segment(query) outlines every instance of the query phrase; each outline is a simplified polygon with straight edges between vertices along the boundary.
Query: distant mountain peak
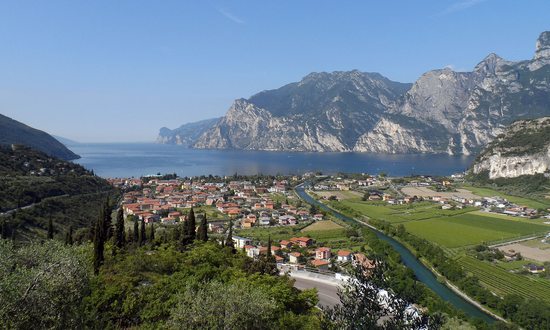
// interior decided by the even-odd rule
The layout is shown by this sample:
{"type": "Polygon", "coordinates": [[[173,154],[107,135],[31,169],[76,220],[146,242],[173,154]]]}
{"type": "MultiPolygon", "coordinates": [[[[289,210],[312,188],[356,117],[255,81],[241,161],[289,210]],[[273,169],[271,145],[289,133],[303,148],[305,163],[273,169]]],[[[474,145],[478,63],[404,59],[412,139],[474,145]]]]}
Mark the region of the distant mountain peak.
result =
{"type": "Polygon", "coordinates": [[[505,60],[501,57],[494,53],[491,53],[485,57],[482,61],[478,63],[474,69],[475,72],[481,72],[490,73],[494,74],[497,67],[499,63],[505,62],[505,60]]]}

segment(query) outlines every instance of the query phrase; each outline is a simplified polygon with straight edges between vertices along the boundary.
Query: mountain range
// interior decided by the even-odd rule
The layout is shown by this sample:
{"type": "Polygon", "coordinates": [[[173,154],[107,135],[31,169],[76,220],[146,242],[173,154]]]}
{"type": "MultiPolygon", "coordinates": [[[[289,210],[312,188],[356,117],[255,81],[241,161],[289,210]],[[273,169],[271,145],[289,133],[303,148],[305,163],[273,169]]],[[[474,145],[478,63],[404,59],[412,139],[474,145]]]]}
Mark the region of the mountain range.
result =
{"type": "Polygon", "coordinates": [[[550,32],[542,32],[536,43],[535,55],[532,59],[518,62],[509,61],[491,53],[470,72],[457,72],[447,68],[427,72],[412,84],[392,81],[378,73],[366,73],[358,71],[323,73],[311,73],[299,81],[274,90],[263,91],[247,99],[236,99],[223,117],[184,125],[177,130],[162,129],[156,142],[181,144],[194,148],[308,151],[345,151],[391,153],[424,153],[475,154],[504,131],[505,127],[516,120],[540,117],[550,115],[550,32]]]}
{"type": "Polygon", "coordinates": [[[0,114],[0,145],[4,145],[21,144],[43,152],[48,155],[56,157],[65,160],[72,160],[80,158],[63,144],[47,133],[43,131],[33,128],[22,123],[0,114]]]}

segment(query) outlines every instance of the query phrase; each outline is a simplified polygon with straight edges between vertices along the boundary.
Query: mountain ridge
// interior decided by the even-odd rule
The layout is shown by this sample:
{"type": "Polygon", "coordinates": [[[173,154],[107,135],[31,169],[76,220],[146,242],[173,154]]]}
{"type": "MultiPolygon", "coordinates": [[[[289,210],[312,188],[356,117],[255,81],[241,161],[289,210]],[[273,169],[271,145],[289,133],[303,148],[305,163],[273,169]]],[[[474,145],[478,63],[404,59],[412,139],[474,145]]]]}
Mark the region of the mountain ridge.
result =
{"type": "Polygon", "coordinates": [[[237,99],[225,115],[208,127],[203,127],[198,137],[188,139],[187,145],[194,148],[305,151],[344,151],[390,153],[441,153],[470,155],[478,152],[504,130],[506,126],[515,120],[550,115],[550,32],[543,32],[538,38],[533,59],[517,62],[508,61],[493,53],[489,54],[469,72],[457,72],[447,68],[428,71],[411,84],[395,82],[378,73],[368,73],[357,71],[314,72],[297,81],[276,89],[259,92],[248,99],[237,99]]]}
{"type": "Polygon", "coordinates": [[[49,134],[43,131],[31,127],[6,116],[0,114],[0,145],[4,145],[21,144],[43,152],[49,155],[65,160],[72,160],[81,158],[64,145],[49,134]]]}

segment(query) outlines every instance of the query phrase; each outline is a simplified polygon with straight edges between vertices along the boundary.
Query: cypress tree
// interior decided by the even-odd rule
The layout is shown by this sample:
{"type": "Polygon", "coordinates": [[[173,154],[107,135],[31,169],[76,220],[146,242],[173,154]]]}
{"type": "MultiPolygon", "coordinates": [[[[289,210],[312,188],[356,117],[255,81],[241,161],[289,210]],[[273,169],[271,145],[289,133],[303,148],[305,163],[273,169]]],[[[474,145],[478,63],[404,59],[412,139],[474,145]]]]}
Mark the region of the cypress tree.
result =
{"type": "Polygon", "coordinates": [[[73,245],[74,242],[73,237],[73,226],[71,226],[73,225],[69,226],[69,245],[73,245]]]}
{"type": "Polygon", "coordinates": [[[181,233],[181,224],[178,224],[174,226],[172,233],[172,240],[176,242],[178,242],[180,241],[181,233]]]}
{"type": "Polygon", "coordinates": [[[7,236],[7,228],[6,221],[2,221],[1,225],[0,226],[0,238],[5,239],[7,236]]]}
{"type": "Polygon", "coordinates": [[[192,206],[187,221],[188,222],[187,227],[188,232],[187,233],[191,242],[195,240],[196,236],[196,224],[194,211],[192,206]]]}
{"type": "Polygon", "coordinates": [[[151,242],[153,242],[155,237],[155,232],[154,223],[151,224],[150,238],[149,238],[151,242]]]}
{"type": "Polygon", "coordinates": [[[234,243],[232,238],[233,234],[233,221],[230,221],[229,224],[229,226],[227,238],[225,244],[225,246],[230,247],[234,250],[234,243]]]}
{"type": "Polygon", "coordinates": [[[138,220],[135,216],[134,218],[134,222],[133,235],[133,240],[134,242],[138,242],[139,240],[139,227],[138,220]]]}
{"type": "Polygon", "coordinates": [[[145,223],[143,219],[141,222],[141,224],[139,238],[138,243],[139,241],[139,246],[141,246],[145,244],[147,239],[146,234],[145,223]]]}
{"type": "Polygon", "coordinates": [[[112,210],[108,198],[104,205],[104,224],[103,222],[104,239],[105,241],[109,240],[112,236],[113,235],[112,224],[112,216],[111,212],[112,210]]]}
{"type": "Polygon", "coordinates": [[[106,209],[102,208],[98,219],[95,224],[94,237],[94,255],[93,260],[94,272],[96,275],[99,273],[99,269],[103,263],[104,259],[104,251],[105,235],[104,231],[105,227],[104,220],[105,222],[105,210],[106,209]]]}
{"type": "Polygon", "coordinates": [[[65,245],[71,245],[73,244],[72,233],[73,230],[71,225],[66,233],[65,238],[65,245]]]}
{"type": "Polygon", "coordinates": [[[207,222],[206,215],[205,213],[202,219],[199,228],[198,239],[205,242],[208,241],[207,226],[207,222]]]}
{"type": "Polygon", "coordinates": [[[266,254],[268,258],[271,258],[272,254],[271,249],[272,243],[270,235],[268,237],[267,249],[266,254]]]}
{"type": "Polygon", "coordinates": [[[47,238],[49,239],[53,239],[53,236],[54,232],[52,216],[50,214],[48,223],[47,238]]]}
{"type": "Polygon", "coordinates": [[[127,242],[133,242],[134,236],[132,229],[133,228],[129,228],[127,234],[127,242]]]}
{"type": "Polygon", "coordinates": [[[123,211],[120,207],[117,213],[117,219],[115,227],[115,246],[120,249],[124,248],[126,242],[125,241],[124,220],[123,211]]]}

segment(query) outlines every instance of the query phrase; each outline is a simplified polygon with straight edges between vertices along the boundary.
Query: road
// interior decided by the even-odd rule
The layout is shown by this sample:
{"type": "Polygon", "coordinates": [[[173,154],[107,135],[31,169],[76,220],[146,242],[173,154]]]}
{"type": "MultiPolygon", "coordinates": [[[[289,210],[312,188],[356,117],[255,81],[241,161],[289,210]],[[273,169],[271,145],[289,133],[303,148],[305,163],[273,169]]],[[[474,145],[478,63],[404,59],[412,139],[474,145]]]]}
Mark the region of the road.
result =
{"type": "Polygon", "coordinates": [[[12,209],[2,213],[0,213],[0,217],[11,215],[11,214],[20,210],[25,210],[33,207],[39,203],[34,203],[29,205],[28,205],[14,209],[12,209]]]}
{"type": "Polygon", "coordinates": [[[336,285],[323,282],[320,282],[308,279],[293,277],[295,281],[294,286],[301,290],[306,289],[317,288],[318,292],[319,301],[318,306],[329,306],[331,307],[339,303],[339,298],[337,294],[338,288],[336,285]]]}

